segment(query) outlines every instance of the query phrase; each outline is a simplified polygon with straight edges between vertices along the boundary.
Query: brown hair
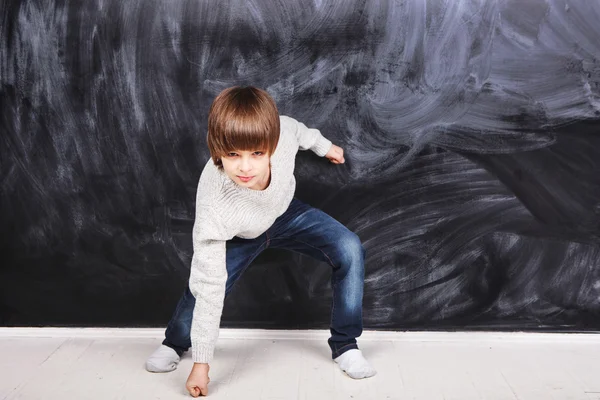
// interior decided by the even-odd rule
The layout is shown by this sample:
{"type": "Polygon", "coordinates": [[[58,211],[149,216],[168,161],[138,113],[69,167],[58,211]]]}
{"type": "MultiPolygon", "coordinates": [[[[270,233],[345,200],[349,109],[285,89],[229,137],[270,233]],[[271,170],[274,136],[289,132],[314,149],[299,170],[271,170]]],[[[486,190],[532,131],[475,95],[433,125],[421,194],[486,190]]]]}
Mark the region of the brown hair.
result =
{"type": "Polygon", "coordinates": [[[251,86],[245,87],[235,86],[223,90],[214,100],[210,108],[208,120],[208,130],[207,141],[213,162],[217,167],[222,168],[221,157],[232,151],[239,150],[249,151],[256,150],[263,151],[269,155],[273,154],[277,146],[280,132],[280,124],[279,115],[274,100],[266,91],[251,86]]]}

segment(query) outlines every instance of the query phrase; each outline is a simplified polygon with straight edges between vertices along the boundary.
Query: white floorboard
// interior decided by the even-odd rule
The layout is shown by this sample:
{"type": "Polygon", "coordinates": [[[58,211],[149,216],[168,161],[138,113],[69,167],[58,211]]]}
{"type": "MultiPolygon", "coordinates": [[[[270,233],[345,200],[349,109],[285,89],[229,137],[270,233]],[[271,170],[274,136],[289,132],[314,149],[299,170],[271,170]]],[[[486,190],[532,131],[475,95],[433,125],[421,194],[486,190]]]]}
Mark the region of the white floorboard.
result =
{"type": "MultiPolygon", "coordinates": [[[[330,358],[326,331],[287,331],[231,330],[224,329],[221,334],[210,371],[209,399],[303,400],[379,399],[508,400],[600,400],[600,334],[453,333],[365,332],[359,340],[359,346],[378,372],[374,378],[353,380],[344,375],[330,358]]],[[[185,356],[175,372],[155,375],[144,370],[144,360],[162,341],[163,329],[102,329],[0,328],[0,400],[27,399],[92,399],[189,399],[184,385],[192,365],[189,355],[185,356]]]]}

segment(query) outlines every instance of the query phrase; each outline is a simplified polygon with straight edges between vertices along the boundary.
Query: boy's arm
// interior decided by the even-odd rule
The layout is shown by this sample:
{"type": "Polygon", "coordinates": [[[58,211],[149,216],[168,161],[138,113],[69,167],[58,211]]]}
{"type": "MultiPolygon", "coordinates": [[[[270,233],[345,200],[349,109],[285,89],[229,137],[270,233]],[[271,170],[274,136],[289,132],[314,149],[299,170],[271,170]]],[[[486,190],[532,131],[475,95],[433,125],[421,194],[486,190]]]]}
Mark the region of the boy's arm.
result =
{"type": "Polygon", "coordinates": [[[304,124],[290,117],[282,116],[282,123],[285,123],[294,133],[298,141],[300,150],[307,150],[309,149],[319,156],[324,157],[328,152],[332,146],[332,142],[323,136],[318,129],[309,128],[304,124]]]}
{"type": "Polygon", "coordinates": [[[189,284],[190,290],[196,299],[191,329],[192,358],[195,363],[210,363],[213,358],[215,346],[218,338],[220,322],[223,306],[227,276],[226,265],[226,237],[214,210],[210,207],[204,206],[197,206],[196,217],[193,230],[193,247],[194,252],[191,266],[189,284]]]}

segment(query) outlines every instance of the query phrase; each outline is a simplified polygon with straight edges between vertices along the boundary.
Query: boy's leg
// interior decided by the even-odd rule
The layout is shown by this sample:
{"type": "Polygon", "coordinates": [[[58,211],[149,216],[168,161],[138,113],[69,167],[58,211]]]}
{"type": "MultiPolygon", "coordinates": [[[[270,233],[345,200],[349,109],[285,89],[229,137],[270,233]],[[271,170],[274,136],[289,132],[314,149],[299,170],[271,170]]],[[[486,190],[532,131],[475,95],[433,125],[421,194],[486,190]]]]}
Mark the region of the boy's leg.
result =
{"type": "MultiPolygon", "coordinates": [[[[191,328],[193,312],[196,301],[187,284],[184,292],[177,305],[174,313],[166,328],[165,338],[162,344],[172,348],[180,356],[191,347],[191,328]]],[[[254,239],[243,239],[236,237],[226,242],[226,265],[228,277],[227,278],[225,297],[228,295],[235,283],[250,264],[262,251],[266,246],[266,233],[254,239]]]]}
{"type": "Polygon", "coordinates": [[[365,250],[358,236],[332,217],[320,210],[312,207],[294,198],[287,211],[277,219],[271,228],[266,232],[269,240],[269,247],[286,249],[305,254],[328,263],[333,269],[331,281],[333,296],[329,344],[334,359],[349,350],[358,348],[356,338],[362,334],[362,309],[364,278],[364,266],[365,250]]]}

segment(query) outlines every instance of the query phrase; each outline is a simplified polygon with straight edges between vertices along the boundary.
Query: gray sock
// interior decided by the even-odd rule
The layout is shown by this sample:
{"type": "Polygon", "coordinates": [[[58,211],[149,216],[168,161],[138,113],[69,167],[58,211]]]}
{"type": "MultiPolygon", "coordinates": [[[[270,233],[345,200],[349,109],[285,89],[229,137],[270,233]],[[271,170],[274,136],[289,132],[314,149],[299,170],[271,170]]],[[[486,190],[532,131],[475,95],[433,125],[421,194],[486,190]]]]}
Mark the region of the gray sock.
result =
{"type": "Polygon", "coordinates": [[[165,345],[161,345],[160,347],[153,352],[147,360],[145,365],[147,370],[150,372],[168,372],[172,371],[176,369],[180,360],[179,355],[175,351],[175,350],[165,345]]]}
{"type": "Polygon", "coordinates": [[[367,378],[375,375],[376,371],[363,356],[361,351],[358,349],[352,349],[345,352],[334,360],[347,375],[354,379],[358,379],[367,378]]]}

